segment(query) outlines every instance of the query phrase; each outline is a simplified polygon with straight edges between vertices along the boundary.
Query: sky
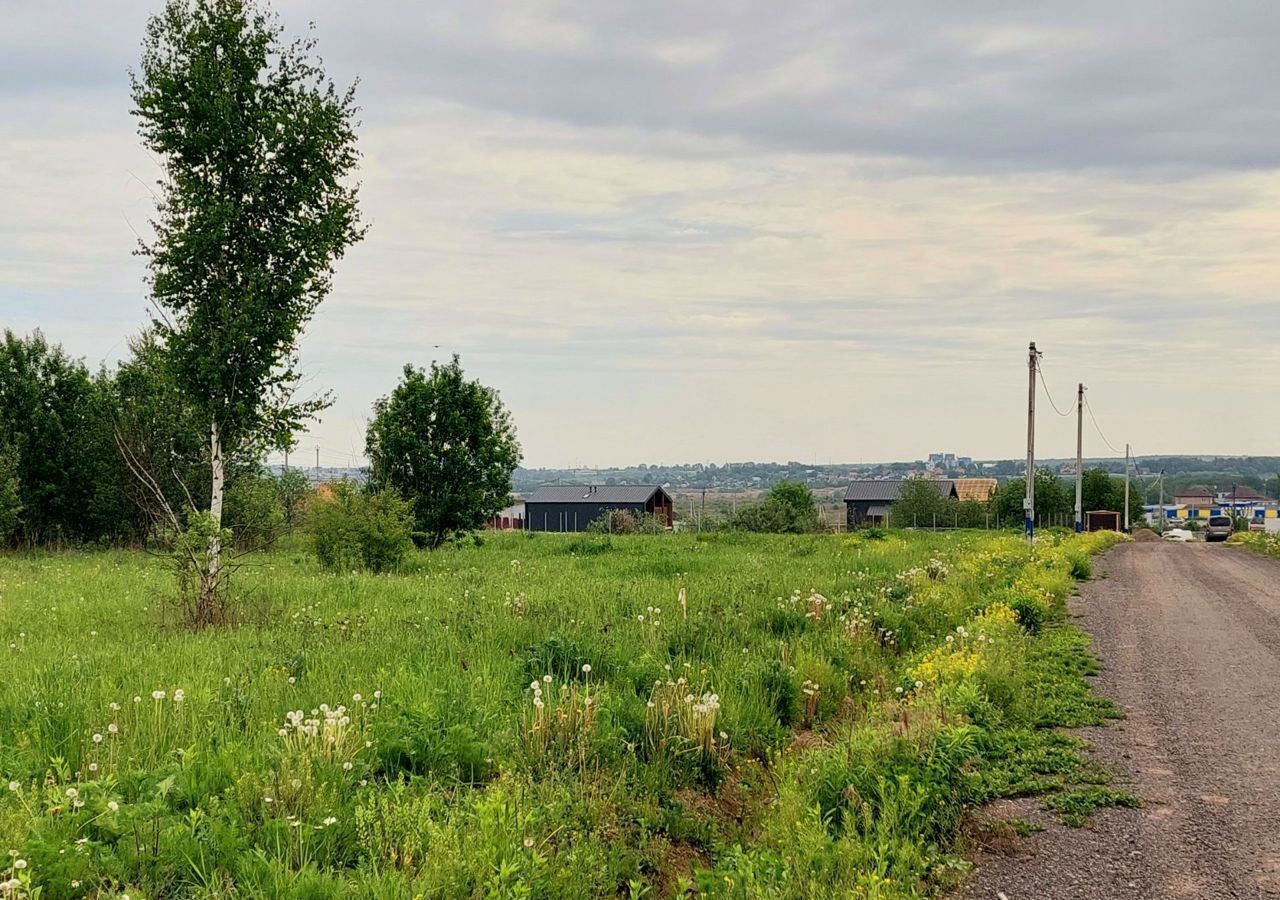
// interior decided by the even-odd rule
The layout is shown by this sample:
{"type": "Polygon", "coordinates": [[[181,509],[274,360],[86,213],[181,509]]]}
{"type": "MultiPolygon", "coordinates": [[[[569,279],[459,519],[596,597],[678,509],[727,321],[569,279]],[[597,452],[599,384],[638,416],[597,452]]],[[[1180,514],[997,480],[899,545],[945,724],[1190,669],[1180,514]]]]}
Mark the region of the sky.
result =
{"type": "MultiPolygon", "coordinates": [[[[1280,104],[1279,3],[1230,0],[832,2],[456,0],[278,0],[273,6],[291,31],[313,21],[321,55],[336,82],[359,80],[362,211],[371,231],[339,264],[333,290],[300,341],[307,385],[336,394],[336,404],[301,437],[300,453],[325,465],[360,463],[370,404],[393,388],[405,363],[424,366],[457,352],[467,373],[498,389],[517,423],[526,465],[555,467],[744,460],[843,462],[912,459],[943,450],[989,459],[1025,454],[1028,340],[1044,353],[1037,446],[1044,457],[1073,454],[1076,423],[1066,413],[1081,380],[1102,433],[1086,420],[1085,455],[1132,443],[1135,454],[1279,452],[1275,391],[1280,382],[1280,104]]],[[[119,359],[147,318],[145,270],[133,250],[148,233],[160,165],[139,146],[126,80],[156,0],[0,0],[0,327],[42,331],[93,367],[119,359]]]]}

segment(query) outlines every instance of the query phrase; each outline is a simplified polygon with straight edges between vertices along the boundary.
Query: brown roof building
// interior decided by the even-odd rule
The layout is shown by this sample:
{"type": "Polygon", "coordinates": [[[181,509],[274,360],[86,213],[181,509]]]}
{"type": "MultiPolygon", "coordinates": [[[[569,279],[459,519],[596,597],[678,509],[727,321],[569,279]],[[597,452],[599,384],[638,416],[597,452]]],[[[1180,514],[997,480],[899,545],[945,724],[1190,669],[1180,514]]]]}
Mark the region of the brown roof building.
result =
{"type": "Polygon", "coordinates": [[[988,502],[997,490],[998,484],[996,478],[960,478],[955,481],[955,488],[957,496],[960,501],[969,501],[988,502]]]}

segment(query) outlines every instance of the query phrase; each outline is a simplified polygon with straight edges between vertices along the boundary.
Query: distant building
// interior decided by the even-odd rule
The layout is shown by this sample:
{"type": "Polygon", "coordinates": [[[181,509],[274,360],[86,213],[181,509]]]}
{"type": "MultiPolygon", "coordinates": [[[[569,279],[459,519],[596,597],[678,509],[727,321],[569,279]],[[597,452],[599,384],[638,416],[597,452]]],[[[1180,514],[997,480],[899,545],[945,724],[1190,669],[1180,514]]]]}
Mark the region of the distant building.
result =
{"type": "Polygon", "coordinates": [[[1231,488],[1218,491],[1215,499],[1221,504],[1261,504],[1274,503],[1256,490],[1246,485],[1237,485],[1231,488]]]}
{"type": "Polygon", "coordinates": [[[488,523],[490,527],[496,530],[523,530],[525,517],[525,505],[522,501],[511,505],[498,512],[488,523]]]}
{"type": "Polygon", "coordinates": [[[1213,492],[1206,488],[1188,488],[1177,492],[1174,497],[1174,503],[1181,506],[1196,507],[1206,507],[1213,504],[1216,498],[1213,492]]]}
{"type": "MultiPolygon", "coordinates": [[[[883,480],[855,480],[846,489],[845,499],[848,528],[852,529],[862,525],[887,523],[891,507],[901,498],[901,489],[906,479],[887,479],[883,480]]],[[[936,487],[944,498],[957,498],[956,482],[945,479],[920,479],[936,487]]]]}
{"type": "Polygon", "coordinates": [[[975,477],[956,479],[955,484],[956,493],[959,500],[964,501],[975,501],[984,503],[990,501],[999,486],[996,478],[983,478],[975,477]]]}
{"type": "Polygon", "coordinates": [[[659,485],[556,485],[539,488],[525,503],[525,528],[532,531],[573,532],[585,531],[591,523],[614,510],[624,510],[637,515],[648,513],[657,517],[670,527],[674,524],[674,503],[671,496],[659,485]]]}

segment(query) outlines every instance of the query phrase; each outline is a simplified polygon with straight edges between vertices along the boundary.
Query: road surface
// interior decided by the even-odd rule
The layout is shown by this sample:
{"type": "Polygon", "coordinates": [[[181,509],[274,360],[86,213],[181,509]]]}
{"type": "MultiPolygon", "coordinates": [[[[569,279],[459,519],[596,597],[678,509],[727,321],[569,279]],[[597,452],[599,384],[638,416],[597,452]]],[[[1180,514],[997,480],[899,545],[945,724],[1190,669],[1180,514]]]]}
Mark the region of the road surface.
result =
{"type": "MultiPolygon", "coordinates": [[[[1094,649],[1104,665],[1095,687],[1122,707],[1127,718],[1109,727],[1083,730],[1096,758],[1122,775],[1120,784],[1143,799],[1142,810],[1102,810],[1084,830],[1054,826],[999,853],[982,853],[976,871],[956,896],[968,900],[1082,900],[1262,898],[1280,897],[1280,561],[1227,545],[1135,543],[1122,545],[1096,563],[1097,576],[1069,603],[1081,626],[1094,637],[1094,649]]],[[[1035,801],[1007,801],[991,813],[1047,821],[1035,801]]]]}

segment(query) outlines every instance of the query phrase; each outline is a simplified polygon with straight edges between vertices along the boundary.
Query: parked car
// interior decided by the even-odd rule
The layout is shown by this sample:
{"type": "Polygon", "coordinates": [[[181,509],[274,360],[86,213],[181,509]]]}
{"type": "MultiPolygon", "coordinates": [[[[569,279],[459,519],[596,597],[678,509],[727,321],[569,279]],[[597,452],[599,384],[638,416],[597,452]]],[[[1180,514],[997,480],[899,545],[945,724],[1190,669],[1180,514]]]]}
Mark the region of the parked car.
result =
{"type": "Polygon", "coordinates": [[[1163,532],[1162,537],[1165,541],[1176,542],[1190,542],[1195,540],[1195,534],[1189,530],[1178,528],[1170,529],[1163,532]]]}
{"type": "Polygon", "coordinates": [[[1230,537],[1234,530],[1232,520],[1229,516],[1219,515],[1210,517],[1204,530],[1206,542],[1225,541],[1230,537]]]}

